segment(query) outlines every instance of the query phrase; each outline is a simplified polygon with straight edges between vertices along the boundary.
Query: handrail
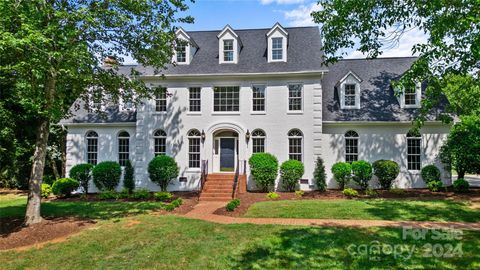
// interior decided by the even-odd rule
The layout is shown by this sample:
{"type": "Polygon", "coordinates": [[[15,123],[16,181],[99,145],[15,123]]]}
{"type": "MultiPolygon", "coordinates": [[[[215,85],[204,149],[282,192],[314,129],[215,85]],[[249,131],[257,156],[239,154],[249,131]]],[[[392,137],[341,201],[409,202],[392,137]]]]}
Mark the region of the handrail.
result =
{"type": "Polygon", "coordinates": [[[240,161],[241,160],[237,159],[237,164],[235,172],[234,180],[233,184],[232,199],[234,199],[235,198],[236,190],[237,189],[239,173],[240,161]]]}
{"type": "Polygon", "coordinates": [[[201,163],[201,177],[199,185],[200,185],[199,190],[199,197],[201,193],[205,184],[206,178],[207,180],[208,172],[208,160],[202,160],[201,163]]]}

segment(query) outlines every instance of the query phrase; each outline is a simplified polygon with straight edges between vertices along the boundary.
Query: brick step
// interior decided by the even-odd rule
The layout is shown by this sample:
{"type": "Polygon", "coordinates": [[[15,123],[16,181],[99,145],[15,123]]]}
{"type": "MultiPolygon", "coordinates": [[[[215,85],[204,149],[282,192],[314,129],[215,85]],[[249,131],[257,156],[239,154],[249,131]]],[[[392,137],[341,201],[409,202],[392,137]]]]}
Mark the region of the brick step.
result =
{"type": "Polygon", "coordinates": [[[231,196],[232,192],[214,192],[216,193],[208,192],[202,192],[201,196],[218,197],[224,197],[231,196]]]}
{"type": "Polygon", "coordinates": [[[232,199],[231,196],[227,197],[202,197],[201,195],[200,200],[201,201],[222,201],[227,202],[231,200],[232,199]]]}
{"type": "Polygon", "coordinates": [[[205,187],[203,190],[203,192],[214,192],[212,193],[218,192],[222,193],[223,192],[230,192],[234,189],[231,187],[228,188],[224,187],[226,188],[220,187],[205,187]]]}
{"type": "Polygon", "coordinates": [[[233,182],[234,176],[235,175],[231,175],[215,174],[209,174],[207,177],[207,181],[210,180],[232,180],[233,182]]]}
{"type": "Polygon", "coordinates": [[[221,180],[211,179],[207,179],[205,183],[220,183],[218,184],[227,183],[233,184],[234,181],[232,180],[221,180]]]}
{"type": "Polygon", "coordinates": [[[233,186],[233,182],[211,182],[207,181],[206,183],[205,181],[205,186],[213,185],[224,186],[233,186]]]}

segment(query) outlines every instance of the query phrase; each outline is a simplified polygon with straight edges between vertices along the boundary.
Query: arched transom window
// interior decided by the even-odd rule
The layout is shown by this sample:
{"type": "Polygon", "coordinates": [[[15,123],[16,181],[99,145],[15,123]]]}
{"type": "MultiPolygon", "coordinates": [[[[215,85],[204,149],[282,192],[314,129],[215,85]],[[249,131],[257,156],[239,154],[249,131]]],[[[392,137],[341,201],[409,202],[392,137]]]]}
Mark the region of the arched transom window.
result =
{"type": "Polygon", "coordinates": [[[87,147],[86,151],[87,157],[87,163],[89,163],[93,165],[97,165],[98,149],[98,134],[94,131],[88,131],[86,135],[86,139],[87,147]]]}
{"type": "Polygon", "coordinates": [[[189,131],[188,136],[188,143],[189,143],[188,147],[189,168],[200,168],[200,152],[201,134],[197,129],[193,129],[189,131]]]}
{"type": "Polygon", "coordinates": [[[252,152],[254,153],[265,152],[265,143],[266,135],[264,131],[260,129],[255,129],[252,133],[252,152]]]}
{"type": "Polygon", "coordinates": [[[350,162],[357,161],[358,159],[358,139],[359,137],[357,132],[350,130],[345,133],[345,160],[346,162],[350,162]]]}
{"type": "Polygon", "coordinates": [[[129,155],[130,151],[129,150],[130,136],[128,132],[124,131],[123,131],[119,133],[118,138],[118,161],[121,166],[126,166],[126,165],[129,160],[129,155]]]}
{"type": "Polygon", "coordinates": [[[166,132],[160,129],[159,129],[155,131],[153,135],[154,141],[154,155],[156,156],[161,155],[165,155],[166,153],[166,132]]]}
{"type": "Polygon", "coordinates": [[[302,156],[303,134],[300,130],[296,129],[293,129],[288,132],[289,148],[289,159],[294,160],[302,161],[302,156]]]}

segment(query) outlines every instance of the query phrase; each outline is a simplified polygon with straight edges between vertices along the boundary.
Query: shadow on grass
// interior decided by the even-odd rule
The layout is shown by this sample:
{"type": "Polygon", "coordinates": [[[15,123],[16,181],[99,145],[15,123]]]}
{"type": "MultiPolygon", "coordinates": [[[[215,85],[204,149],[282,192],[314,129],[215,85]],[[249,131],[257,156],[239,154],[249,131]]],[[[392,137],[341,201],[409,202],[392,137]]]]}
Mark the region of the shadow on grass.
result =
{"type": "Polygon", "coordinates": [[[402,240],[402,230],[387,228],[366,229],[340,228],[298,228],[296,229],[284,229],[250,245],[241,249],[240,253],[230,256],[231,265],[232,269],[369,269],[373,268],[380,269],[394,269],[415,268],[422,266],[433,269],[470,269],[480,258],[476,248],[480,242],[480,232],[469,232],[464,238],[470,240],[462,243],[463,253],[458,256],[450,258],[440,257],[426,257],[424,247],[426,243],[444,245],[449,244],[455,246],[462,241],[431,240],[431,231],[427,236],[427,240],[417,241],[410,239],[402,240]],[[404,250],[396,254],[381,251],[384,244],[393,248],[403,246],[404,250]],[[408,250],[413,251],[410,256],[408,250]]]}

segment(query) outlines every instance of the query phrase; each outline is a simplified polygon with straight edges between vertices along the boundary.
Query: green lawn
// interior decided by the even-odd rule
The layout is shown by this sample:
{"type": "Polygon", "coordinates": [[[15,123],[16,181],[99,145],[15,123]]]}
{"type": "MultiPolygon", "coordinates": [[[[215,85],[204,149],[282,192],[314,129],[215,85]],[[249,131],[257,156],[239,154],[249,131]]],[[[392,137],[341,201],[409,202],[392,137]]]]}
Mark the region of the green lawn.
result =
{"type": "Polygon", "coordinates": [[[447,200],[422,201],[418,200],[367,199],[363,200],[290,200],[261,202],[253,204],[244,216],[249,217],[295,218],[342,219],[394,220],[436,221],[480,222],[480,211],[469,208],[469,202],[463,202],[447,200]]]}
{"type": "MultiPolygon", "coordinates": [[[[149,201],[147,202],[136,202],[106,201],[98,202],[76,201],[53,201],[42,203],[41,209],[43,217],[54,217],[73,216],[82,218],[101,219],[105,219],[116,218],[128,215],[145,213],[149,211],[162,208],[163,204],[162,202],[149,201]]],[[[25,213],[26,201],[26,196],[10,195],[5,196],[0,196],[0,218],[11,217],[23,217],[25,213]]]]}

